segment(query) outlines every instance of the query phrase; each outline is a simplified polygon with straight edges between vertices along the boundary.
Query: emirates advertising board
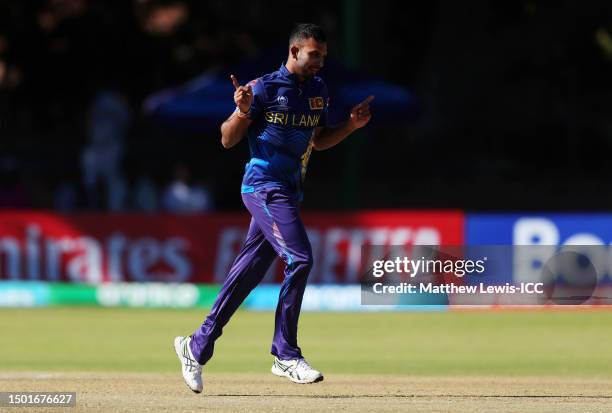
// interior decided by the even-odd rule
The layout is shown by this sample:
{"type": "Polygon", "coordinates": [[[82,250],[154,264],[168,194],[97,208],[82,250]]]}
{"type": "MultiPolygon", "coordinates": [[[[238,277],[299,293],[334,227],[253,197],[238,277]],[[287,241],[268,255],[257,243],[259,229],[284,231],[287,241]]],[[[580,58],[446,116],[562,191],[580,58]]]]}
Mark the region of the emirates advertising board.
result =
{"type": "MultiPolygon", "coordinates": [[[[0,280],[62,282],[96,284],[132,282],[193,283],[222,283],[244,240],[250,217],[245,213],[219,213],[193,216],[122,214],[73,214],[65,215],[48,212],[5,211],[0,213],[0,280]]],[[[319,284],[358,284],[365,269],[360,255],[371,246],[391,245],[409,248],[413,245],[462,245],[464,241],[464,214],[457,211],[370,211],[350,213],[304,213],[303,217],[312,246],[315,262],[308,283],[319,284]]],[[[263,280],[269,283],[280,283],[283,278],[283,264],[277,260],[263,280]]]]}

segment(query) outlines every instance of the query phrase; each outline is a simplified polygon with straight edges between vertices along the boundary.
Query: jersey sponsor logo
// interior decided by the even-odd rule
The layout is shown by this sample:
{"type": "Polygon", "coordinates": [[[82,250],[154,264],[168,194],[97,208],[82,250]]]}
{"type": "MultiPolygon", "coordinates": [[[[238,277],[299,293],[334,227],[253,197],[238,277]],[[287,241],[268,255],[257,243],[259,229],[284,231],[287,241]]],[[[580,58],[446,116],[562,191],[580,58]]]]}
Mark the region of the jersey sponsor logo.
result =
{"type": "Polygon", "coordinates": [[[311,110],[320,110],[324,109],[324,101],[323,97],[315,97],[313,98],[309,98],[309,105],[311,110]]]}
{"type": "Polygon", "coordinates": [[[305,127],[310,128],[317,127],[319,123],[320,118],[320,114],[307,115],[305,114],[294,114],[279,112],[270,112],[265,112],[265,119],[268,123],[292,126],[293,127],[305,127]]]}

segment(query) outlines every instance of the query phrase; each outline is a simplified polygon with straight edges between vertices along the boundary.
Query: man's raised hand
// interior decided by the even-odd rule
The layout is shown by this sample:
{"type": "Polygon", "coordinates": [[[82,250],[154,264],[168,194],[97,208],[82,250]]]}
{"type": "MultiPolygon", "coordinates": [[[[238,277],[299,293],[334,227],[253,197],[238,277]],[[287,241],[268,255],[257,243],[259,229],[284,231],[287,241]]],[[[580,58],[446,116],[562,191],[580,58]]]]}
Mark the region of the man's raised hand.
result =
{"type": "Polygon", "coordinates": [[[367,124],[371,118],[371,115],[369,107],[370,102],[374,101],[374,96],[370,95],[362,102],[352,108],[350,114],[349,122],[353,127],[355,129],[361,128],[367,124]]]}
{"type": "Polygon", "coordinates": [[[236,105],[242,113],[248,113],[250,109],[253,98],[253,93],[251,85],[244,86],[240,86],[237,79],[234,75],[229,75],[235,88],[234,97],[234,101],[236,105]]]}

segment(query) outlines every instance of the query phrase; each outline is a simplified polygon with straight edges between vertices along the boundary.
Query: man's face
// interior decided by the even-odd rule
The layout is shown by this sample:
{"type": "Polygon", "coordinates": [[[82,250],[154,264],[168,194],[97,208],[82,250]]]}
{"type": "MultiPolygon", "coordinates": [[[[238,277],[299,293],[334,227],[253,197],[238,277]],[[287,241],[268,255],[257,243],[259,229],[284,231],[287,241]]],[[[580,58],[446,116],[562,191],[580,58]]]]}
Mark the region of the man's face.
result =
{"type": "Polygon", "coordinates": [[[295,65],[299,73],[298,74],[305,78],[310,78],[316,75],[320,69],[324,66],[324,62],[327,55],[327,44],[324,42],[320,43],[312,38],[302,40],[302,41],[292,47],[292,55],[296,58],[296,53],[294,53],[294,48],[298,48],[296,61],[295,65]]]}

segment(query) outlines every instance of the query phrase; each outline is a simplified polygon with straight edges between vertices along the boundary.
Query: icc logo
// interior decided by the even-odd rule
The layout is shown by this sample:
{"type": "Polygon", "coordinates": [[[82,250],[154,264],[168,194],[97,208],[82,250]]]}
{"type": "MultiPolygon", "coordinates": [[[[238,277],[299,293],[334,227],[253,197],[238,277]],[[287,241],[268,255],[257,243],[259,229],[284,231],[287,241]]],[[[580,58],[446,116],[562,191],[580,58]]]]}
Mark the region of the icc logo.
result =
{"type": "Polygon", "coordinates": [[[283,106],[287,106],[288,102],[288,98],[285,96],[281,96],[283,95],[279,96],[278,96],[277,100],[279,104],[279,105],[283,106]]]}

